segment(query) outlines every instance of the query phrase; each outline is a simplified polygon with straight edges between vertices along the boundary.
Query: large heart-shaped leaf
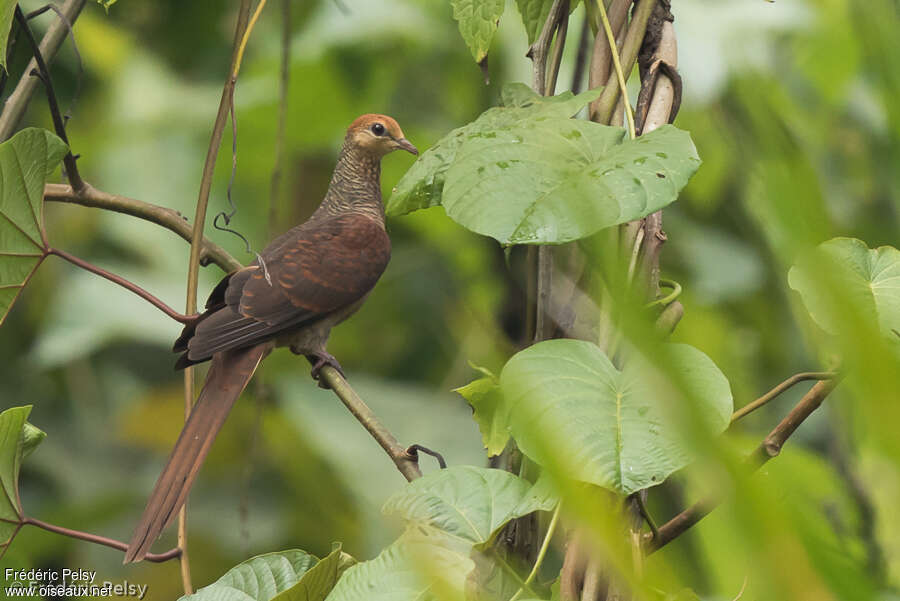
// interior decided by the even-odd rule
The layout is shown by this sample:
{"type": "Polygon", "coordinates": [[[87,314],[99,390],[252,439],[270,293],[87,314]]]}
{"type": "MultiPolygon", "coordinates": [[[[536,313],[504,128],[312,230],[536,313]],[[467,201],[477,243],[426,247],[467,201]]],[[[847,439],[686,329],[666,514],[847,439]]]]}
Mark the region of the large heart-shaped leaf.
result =
{"type": "Polygon", "coordinates": [[[551,510],[555,504],[555,499],[535,494],[533,487],[529,482],[506,471],[472,466],[455,466],[429,474],[410,483],[401,491],[389,498],[383,509],[384,514],[399,514],[413,526],[420,525],[430,527],[473,544],[481,544],[489,541],[497,530],[510,520],[538,510],[551,510]]]}
{"type": "MultiPolygon", "coordinates": [[[[687,464],[692,458],[689,445],[674,423],[672,402],[685,402],[674,385],[656,369],[634,354],[622,371],[615,368],[600,348],[589,342],[574,340],[553,340],[537,344],[513,356],[504,368],[500,378],[504,400],[508,405],[511,432],[523,452],[539,463],[553,465],[575,479],[596,484],[622,494],[628,494],[660,483],[671,473],[687,464]]],[[[684,344],[664,344],[658,350],[682,377],[691,393],[691,400],[705,417],[711,430],[721,432],[727,427],[732,410],[732,397],[728,381],[709,358],[697,349],[684,344]]]]}
{"type": "Polygon", "coordinates": [[[584,121],[533,116],[507,128],[467,137],[458,150],[456,158],[446,173],[442,201],[448,216],[472,231],[495,238],[502,244],[558,244],[586,237],[604,228],[643,217],[670,204],[700,165],[700,160],[688,133],[667,125],[634,140],[625,140],[625,130],[584,121]]]}
{"type": "Polygon", "coordinates": [[[4,555],[15,535],[21,526],[23,515],[18,488],[18,479],[22,459],[33,451],[46,434],[26,421],[32,407],[30,405],[8,409],[0,413],[0,558],[4,555]]]}
{"type": "Polygon", "coordinates": [[[306,572],[294,586],[274,597],[271,601],[323,601],[334,587],[344,571],[356,563],[352,556],[342,552],[341,547],[338,543],[331,553],[306,572]]]}
{"type": "Polygon", "coordinates": [[[46,178],[56,167],[67,151],[67,147],[58,137],[43,129],[27,128],[0,145],[0,323],[1,325],[16,298],[44,256],[45,245],[43,235],[43,191],[46,178]]]}
{"type": "Polygon", "coordinates": [[[375,558],[352,566],[342,576],[325,601],[437,601],[448,598],[460,598],[468,576],[475,564],[469,557],[472,547],[468,542],[427,527],[409,529],[375,558]]]}
{"type": "Polygon", "coordinates": [[[550,97],[539,96],[523,83],[511,83],[503,87],[502,96],[504,106],[491,108],[478,117],[474,122],[453,130],[420,156],[396,186],[386,206],[386,212],[391,215],[402,215],[416,210],[438,205],[441,201],[446,172],[455,159],[459,148],[468,138],[490,135],[497,130],[512,126],[521,121],[538,116],[565,118],[571,117],[589,102],[599,97],[602,89],[589,90],[576,96],[569,91],[550,97]]]}
{"type": "Polygon", "coordinates": [[[837,334],[844,312],[849,309],[857,311],[862,315],[871,315],[876,317],[879,328],[887,338],[896,341],[900,331],[900,250],[886,245],[872,250],[861,240],[849,238],[836,238],[820,244],[814,252],[789,270],[788,279],[790,286],[800,294],[807,309],[818,325],[830,333],[837,334]],[[854,305],[850,307],[838,301],[821,286],[825,282],[842,289],[845,298],[854,305]]]}
{"type": "Polygon", "coordinates": [[[450,3],[453,9],[453,18],[458,21],[460,33],[477,63],[481,63],[486,58],[493,36],[497,29],[499,20],[505,9],[505,0],[451,0],[450,3]]]}
{"type": "Polygon", "coordinates": [[[215,582],[198,590],[190,595],[182,596],[179,601],[270,601],[278,595],[296,586],[318,561],[316,557],[300,550],[289,550],[256,556],[239,564],[231,569],[215,582]]]}
{"type": "Polygon", "coordinates": [[[448,598],[447,593],[460,594],[475,565],[473,557],[490,564],[492,560],[479,554],[475,546],[489,542],[500,528],[510,520],[538,510],[550,510],[558,501],[542,482],[534,485],[506,471],[470,466],[456,466],[429,474],[410,483],[386,502],[383,512],[402,516],[408,523],[406,532],[374,559],[351,567],[340,579],[326,601],[427,601],[448,598]]]}

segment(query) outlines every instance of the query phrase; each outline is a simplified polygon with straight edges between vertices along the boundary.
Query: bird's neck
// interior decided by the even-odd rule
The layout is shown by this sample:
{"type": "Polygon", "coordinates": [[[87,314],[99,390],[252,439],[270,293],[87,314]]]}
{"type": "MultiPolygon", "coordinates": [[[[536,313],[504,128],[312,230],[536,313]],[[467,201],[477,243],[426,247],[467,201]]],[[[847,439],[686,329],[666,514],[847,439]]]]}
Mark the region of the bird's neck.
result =
{"type": "Polygon", "coordinates": [[[380,158],[373,157],[348,140],[344,141],[326,196],[316,212],[331,215],[352,211],[367,214],[382,222],[384,218],[384,209],[381,196],[380,173],[380,158]]]}

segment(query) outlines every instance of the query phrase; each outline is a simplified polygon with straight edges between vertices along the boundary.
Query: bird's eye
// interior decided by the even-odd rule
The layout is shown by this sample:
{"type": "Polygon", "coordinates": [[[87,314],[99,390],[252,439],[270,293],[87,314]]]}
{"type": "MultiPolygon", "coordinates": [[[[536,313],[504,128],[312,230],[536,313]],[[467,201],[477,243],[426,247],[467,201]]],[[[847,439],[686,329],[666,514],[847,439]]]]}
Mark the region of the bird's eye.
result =
{"type": "Polygon", "coordinates": [[[371,130],[376,136],[380,136],[384,134],[385,132],[385,127],[380,123],[376,123],[371,126],[371,130]]]}

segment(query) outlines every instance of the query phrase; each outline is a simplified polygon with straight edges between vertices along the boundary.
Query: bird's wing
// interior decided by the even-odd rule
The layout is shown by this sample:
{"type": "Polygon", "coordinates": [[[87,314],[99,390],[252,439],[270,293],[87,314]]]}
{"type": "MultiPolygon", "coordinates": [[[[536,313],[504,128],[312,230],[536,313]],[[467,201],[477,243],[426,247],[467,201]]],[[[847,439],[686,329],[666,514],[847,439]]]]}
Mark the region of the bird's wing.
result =
{"type": "Polygon", "coordinates": [[[187,362],[203,361],[219,351],[252,345],[320,318],[357,301],[370,291],[386,267],[390,256],[390,241],[382,226],[371,218],[351,213],[347,213],[307,222],[282,236],[262,253],[262,260],[234,273],[229,277],[227,286],[212,303],[221,307],[210,312],[198,323],[188,344],[187,362]]]}

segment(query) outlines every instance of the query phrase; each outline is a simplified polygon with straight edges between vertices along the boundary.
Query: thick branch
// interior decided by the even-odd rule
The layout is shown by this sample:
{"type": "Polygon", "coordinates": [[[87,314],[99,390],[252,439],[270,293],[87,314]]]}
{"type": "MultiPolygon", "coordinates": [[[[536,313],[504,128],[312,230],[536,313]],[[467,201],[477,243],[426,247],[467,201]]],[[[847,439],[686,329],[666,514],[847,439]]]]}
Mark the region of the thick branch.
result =
{"type": "MultiPolygon", "coordinates": [[[[837,385],[840,378],[836,377],[831,379],[818,381],[792,410],[770,433],[747,459],[750,466],[754,471],[779,454],[783,446],[803,421],[807,419],[821,404],[837,385]]],[[[691,528],[722,502],[718,496],[702,500],[680,513],[658,529],[658,536],[646,536],[645,548],[648,554],[661,548],[691,528]]]]}
{"type": "Polygon", "coordinates": [[[48,248],[45,253],[57,256],[85,270],[100,276],[134,293],[159,309],[172,319],[186,325],[196,320],[197,315],[184,315],[177,312],[151,293],[124,278],[92,264],[65,251],[53,248],[48,248]]]}
{"type": "MultiPolygon", "coordinates": [[[[31,525],[58,534],[110,547],[125,552],[128,547],[127,543],[106,537],[53,525],[34,518],[27,517],[22,520],[22,525],[31,525]]],[[[151,562],[164,562],[181,556],[181,549],[175,548],[160,554],[147,554],[144,559],[151,562]]]]}
{"type": "MultiPolygon", "coordinates": [[[[39,66],[33,58],[26,67],[24,72],[15,89],[8,98],[0,115],[0,142],[9,139],[25,112],[39,81],[29,74],[39,66]]],[[[69,32],[69,24],[73,24],[86,4],[86,0],[66,0],[60,10],[65,19],[57,18],[49,28],[40,43],[40,53],[48,63],[52,61],[69,32]]]]}
{"type": "Polygon", "coordinates": [[[739,409],[734,412],[731,419],[732,424],[738,420],[768,403],[798,383],[811,380],[829,380],[837,377],[837,372],[803,372],[794,375],[784,381],[762,396],[739,409]]]}
{"type": "MultiPolygon", "coordinates": [[[[624,74],[630,74],[636,61],[638,53],[642,44],[649,19],[655,7],[657,0],[642,0],[633,11],[632,18],[624,39],[620,56],[622,66],[624,74]]],[[[615,73],[610,73],[603,91],[591,111],[591,120],[600,123],[608,124],[620,93],[619,84],[615,73]]]]}
{"type": "MultiPolygon", "coordinates": [[[[127,197],[104,192],[86,183],[84,188],[76,193],[69,185],[55,184],[46,184],[44,191],[44,200],[77,204],[83,206],[104,209],[132,216],[149,221],[170,230],[188,242],[192,241],[192,226],[182,215],[175,210],[127,197]]],[[[226,272],[241,268],[242,264],[221,247],[204,238],[202,242],[200,265],[214,263],[226,272]]]]}
{"type": "Polygon", "coordinates": [[[410,481],[422,476],[415,456],[408,452],[406,448],[402,446],[388,429],[380,423],[374,413],[359,396],[337,370],[330,366],[325,365],[320,371],[320,377],[338,397],[348,409],[385,451],[405,478],[410,481]]]}

